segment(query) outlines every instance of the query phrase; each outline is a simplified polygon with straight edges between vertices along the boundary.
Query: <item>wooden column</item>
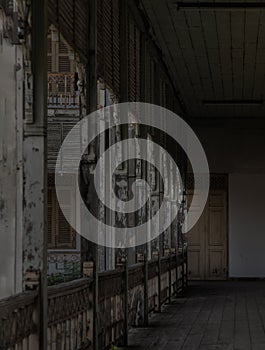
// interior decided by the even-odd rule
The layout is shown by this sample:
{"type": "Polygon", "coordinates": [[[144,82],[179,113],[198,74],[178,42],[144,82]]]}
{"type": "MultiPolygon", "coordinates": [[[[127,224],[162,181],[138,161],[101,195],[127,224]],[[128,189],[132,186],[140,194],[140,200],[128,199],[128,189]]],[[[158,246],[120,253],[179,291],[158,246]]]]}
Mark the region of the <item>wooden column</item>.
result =
{"type": "Polygon", "coordinates": [[[148,259],[147,244],[146,244],[144,256],[144,325],[145,327],[148,326],[148,288],[148,259]]]}
{"type": "Polygon", "coordinates": [[[128,253],[126,249],[125,255],[126,254],[125,258],[124,277],[124,336],[123,341],[124,341],[123,345],[127,347],[128,345],[128,286],[128,253]]]}
{"type": "MultiPolygon", "coordinates": [[[[157,261],[158,265],[158,312],[161,312],[161,255],[160,248],[159,246],[158,257],[158,263],[157,261]]],[[[159,242],[161,242],[160,238],[159,237],[159,242]]],[[[161,247],[160,243],[159,244],[161,247]]]]}
{"type": "Polygon", "coordinates": [[[172,284],[171,273],[172,264],[171,259],[171,252],[170,250],[169,263],[169,289],[168,302],[171,303],[171,282],[172,284]]]}

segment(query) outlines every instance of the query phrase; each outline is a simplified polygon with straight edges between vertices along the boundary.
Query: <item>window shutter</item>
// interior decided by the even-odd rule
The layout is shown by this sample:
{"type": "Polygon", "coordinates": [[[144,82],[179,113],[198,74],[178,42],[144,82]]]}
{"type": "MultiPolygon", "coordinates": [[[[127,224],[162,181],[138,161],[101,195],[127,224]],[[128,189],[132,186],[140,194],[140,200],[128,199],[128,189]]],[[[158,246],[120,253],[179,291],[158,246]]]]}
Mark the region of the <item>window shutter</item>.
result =
{"type": "Polygon", "coordinates": [[[53,215],[54,208],[53,207],[53,199],[54,191],[50,188],[48,188],[48,194],[47,213],[47,222],[48,240],[48,248],[52,248],[55,246],[55,242],[54,237],[55,239],[55,233],[54,228],[55,230],[55,224],[54,220],[55,218],[53,215]]]}
{"type": "Polygon", "coordinates": [[[119,1],[115,0],[99,0],[97,4],[97,72],[99,77],[103,79],[107,86],[118,96],[120,92],[120,16],[119,1]]]}
{"type": "Polygon", "coordinates": [[[167,85],[165,81],[163,80],[161,80],[160,85],[160,104],[161,106],[166,108],[167,104],[167,96],[166,98],[167,85]]]}
{"type": "Polygon", "coordinates": [[[88,47],[87,41],[88,35],[89,2],[86,0],[48,0],[48,16],[49,24],[53,24],[58,30],[73,49],[86,61],[86,58],[88,47]]]}
{"type": "Polygon", "coordinates": [[[51,73],[52,71],[52,43],[51,36],[49,33],[47,43],[47,53],[48,51],[47,57],[48,55],[47,60],[47,67],[48,73],[51,73]]]}
{"type": "Polygon", "coordinates": [[[106,83],[107,84],[112,87],[112,5],[111,7],[112,1],[107,0],[103,0],[103,33],[104,63],[104,79],[106,83]]]}
{"type": "Polygon", "coordinates": [[[149,52],[147,53],[146,51],[146,58],[145,62],[146,66],[145,83],[146,87],[145,95],[146,97],[146,101],[150,103],[154,103],[155,99],[154,89],[155,85],[155,62],[150,56],[149,52]]]}
{"type": "Polygon", "coordinates": [[[128,27],[127,31],[128,39],[128,77],[129,97],[129,101],[139,101],[140,99],[140,42],[141,36],[140,32],[138,28],[131,17],[130,15],[128,18],[128,27]]]}
{"type": "Polygon", "coordinates": [[[59,73],[69,73],[71,70],[71,66],[69,56],[69,50],[68,48],[62,40],[60,40],[59,45],[59,73]]]}
{"type": "Polygon", "coordinates": [[[49,122],[48,125],[47,140],[49,153],[48,151],[48,170],[52,172],[54,172],[57,158],[62,142],[62,130],[61,123],[59,122],[49,122]]]}
{"type": "MultiPolygon", "coordinates": [[[[75,233],[71,226],[66,219],[58,204],[58,208],[57,215],[58,213],[57,220],[57,234],[56,239],[57,237],[56,247],[60,249],[65,249],[69,248],[70,249],[74,249],[76,248],[75,241],[75,233]]],[[[64,206],[64,211],[71,215],[71,209],[70,205],[68,206],[64,206]]]]}
{"type": "Polygon", "coordinates": [[[113,3],[112,12],[112,39],[113,41],[112,46],[113,58],[112,56],[113,62],[113,89],[117,96],[121,95],[120,94],[120,14],[119,1],[112,0],[112,5],[113,3]]]}
{"type": "Polygon", "coordinates": [[[99,77],[104,78],[104,60],[103,53],[104,55],[103,36],[103,0],[98,0],[97,3],[97,72],[99,77]]]}
{"type": "MultiPolygon", "coordinates": [[[[48,220],[47,224],[48,228],[48,249],[76,249],[76,233],[66,219],[60,207],[57,199],[56,192],[54,185],[48,188],[48,209],[47,207],[48,215],[48,220]]],[[[64,191],[65,200],[69,205],[65,204],[63,209],[70,215],[72,215],[73,220],[75,217],[75,213],[72,212],[73,206],[73,193],[72,189],[66,188],[64,191]]]]}
{"type": "MultiPolygon", "coordinates": [[[[66,219],[59,205],[58,201],[56,201],[57,203],[57,218],[56,222],[57,226],[56,244],[57,248],[66,249],[66,248],[73,249],[75,248],[75,233],[71,226],[66,219]]],[[[62,191],[64,198],[64,203],[69,203],[69,205],[65,204],[64,205],[63,210],[74,219],[75,213],[72,212],[73,206],[72,207],[73,201],[73,191],[67,188],[63,190],[62,191]]]]}

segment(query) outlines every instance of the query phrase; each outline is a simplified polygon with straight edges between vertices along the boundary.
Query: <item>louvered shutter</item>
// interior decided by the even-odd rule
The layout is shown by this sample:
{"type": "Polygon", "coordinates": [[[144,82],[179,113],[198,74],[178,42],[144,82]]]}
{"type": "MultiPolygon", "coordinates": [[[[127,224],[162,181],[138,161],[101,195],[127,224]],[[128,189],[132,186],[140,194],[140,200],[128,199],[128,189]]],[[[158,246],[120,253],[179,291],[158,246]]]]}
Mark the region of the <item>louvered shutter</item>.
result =
{"type": "Polygon", "coordinates": [[[88,50],[88,34],[89,2],[86,0],[48,0],[48,16],[49,24],[53,24],[58,30],[62,35],[70,46],[81,56],[84,61],[86,61],[87,54],[88,50]]]}
{"type": "Polygon", "coordinates": [[[115,0],[99,0],[97,4],[97,69],[98,77],[102,78],[108,87],[114,92],[116,96],[119,96],[120,90],[120,16],[119,1],[115,0]]]}
{"type": "Polygon", "coordinates": [[[47,53],[48,51],[47,58],[47,67],[48,73],[51,73],[52,71],[52,43],[51,36],[49,33],[47,41],[47,53]]]}
{"type": "MultiPolygon", "coordinates": [[[[76,248],[76,244],[75,233],[73,229],[66,219],[59,205],[58,200],[57,203],[57,218],[56,223],[57,227],[56,232],[57,230],[56,239],[56,247],[60,249],[72,249],[76,248]]],[[[64,204],[63,210],[70,216],[74,219],[75,214],[73,211],[73,194],[71,190],[67,188],[63,190],[60,190],[64,197],[64,203],[70,203],[68,204],[64,204]]]]}
{"type": "Polygon", "coordinates": [[[128,21],[128,27],[127,31],[128,43],[128,75],[129,101],[139,101],[140,99],[140,56],[141,34],[138,28],[133,20],[129,14],[128,21]]]}
{"type": "Polygon", "coordinates": [[[166,108],[173,111],[174,109],[174,95],[173,90],[171,86],[172,85],[167,84],[166,87],[166,108]]]}
{"type": "Polygon", "coordinates": [[[113,4],[112,11],[112,32],[113,34],[112,38],[113,42],[112,45],[112,49],[113,57],[112,55],[113,67],[113,89],[117,96],[121,95],[120,94],[120,14],[119,1],[115,0],[113,0],[112,3],[113,4]]]}
{"type": "MultiPolygon", "coordinates": [[[[60,207],[57,199],[55,187],[49,187],[48,190],[47,217],[48,245],[48,249],[76,249],[76,234],[74,230],[68,222],[65,217],[60,207]]],[[[64,195],[67,203],[70,203],[64,205],[63,210],[69,214],[74,220],[75,216],[73,201],[73,193],[72,189],[67,188],[64,190],[64,195]]]]}
{"type": "Polygon", "coordinates": [[[62,132],[61,123],[59,122],[49,122],[48,125],[47,139],[48,147],[48,169],[51,173],[52,172],[54,171],[58,154],[59,151],[62,143],[62,132]]]}
{"type": "Polygon", "coordinates": [[[154,103],[155,99],[154,89],[155,85],[155,63],[153,59],[150,56],[149,52],[147,53],[146,54],[146,58],[145,62],[146,66],[145,80],[146,90],[145,94],[146,98],[146,101],[150,103],[154,103]]]}
{"type": "Polygon", "coordinates": [[[71,66],[69,56],[69,50],[68,48],[62,40],[60,40],[59,45],[59,64],[58,71],[61,73],[69,73],[71,70],[71,66]]]}
{"type": "Polygon", "coordinates": [[[163,80],[161,80],[160,85],[160,104],[162,107],[166,107],[167,106],[166,95],[167,85],[165,81],[163,80]]]}
{"type": "Polygon", "coordinates": [[[48,242],[48,248],[52,249],[53,248],[55,247],[55,234],[56,236],[55,227],[55,217],[53,214],[54,211],[53,204],[54,191],[52,188],[48,188],[48,192],[47,209],[47,222],[48,242]]]}
{"type": "Polygon", "coordinates": [[[76,122],[67,122],[62,124],[62,140],[64,140],[68,133],[72,130],[72,136],[72,140],[68,142],[67,146],[64,147],[70,148],[71,152],[70,153],[70,159],[66,159],[66,155],[63,155],[63,160],[65,170],[69,164],[69,167],[70,171],[72,169],[72,165],[73,159],[80,160],[81,148],[80,139],[81,141],[81,132],[79,128],[75,128],[73,131],[72,129],[76,124],[76,122]]]}

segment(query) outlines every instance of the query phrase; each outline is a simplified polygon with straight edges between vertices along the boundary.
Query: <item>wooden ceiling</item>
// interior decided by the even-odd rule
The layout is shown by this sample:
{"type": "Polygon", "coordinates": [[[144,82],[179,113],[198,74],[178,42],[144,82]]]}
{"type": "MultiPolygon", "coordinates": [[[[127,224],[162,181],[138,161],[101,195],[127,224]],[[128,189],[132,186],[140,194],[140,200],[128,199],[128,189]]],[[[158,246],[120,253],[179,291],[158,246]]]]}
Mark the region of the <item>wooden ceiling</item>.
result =
{"type": "Polygon", "coordinates": [[[142,0],[143,9],[148,17],[154,38],[161,49],[166,63],[175,84],[183,99],[190,117],[231,118],[262,118],[265,114],[265,1],[209,1],[142,0]]]}

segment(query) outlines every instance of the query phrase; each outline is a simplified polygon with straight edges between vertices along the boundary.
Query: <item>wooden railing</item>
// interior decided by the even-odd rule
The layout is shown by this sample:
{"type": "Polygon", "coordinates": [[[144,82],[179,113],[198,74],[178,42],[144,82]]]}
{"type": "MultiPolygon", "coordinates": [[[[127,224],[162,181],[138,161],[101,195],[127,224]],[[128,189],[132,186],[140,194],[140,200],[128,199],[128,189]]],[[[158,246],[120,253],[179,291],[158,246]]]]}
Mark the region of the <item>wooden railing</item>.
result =
{"type": "Polygon", "coordinates": [[[74,74],[68,73],[49,73],[48,76],[48,108],[53,109],[79,109],[79,97],[78,93],[74,90],[74,74]]]}
{"type": "Polygon", "coordinates": [[[36,310],[37,312],[38,300],[38,292],[26,292],[0,301],[0,349],[7,350],[19,349],[24,350],[29,350],[34,349],[37,341],[37,328],[38,324],[36,310]]]}
{"type": "MultiPolygon", "coordinates": [[[[93,307],[94,280],[85,278],[48,287],[48,309],[47,350],[70,350],[93,349],[94,326],[97,321],[98,328],[98,349],[109,349],[110,344],[126,344],[126,338],[130,327],[148,325],[148,316],[151,312],[160,311],[163,303],[170,302],[172,297],[176,296],[184,290],[187,285],[186,251],[182,251],[177,254],[139,264],[122,269],[100,273],[98,277],[98,317],[96,321],[93,307]]],[[[0,301],[0,350],[38,350],[38,308],[39,304],[38,291],[20,294],[0,301]]]]}
{"type": "Polygon", "coordinates": [[[158,259],[149,261],[147,269],[143,263],[131,266],[127,269],[105,272],[99,275],[99,323],[100,327],[99,336],[99,349],[109,349],[109,344],[124,345],[126,334],[131,327],[146,325],[148,318],[148,314],[161,311],[161,306],[165,303],[169,303],[172,297],[178,295],[184,291],[187,286],[186,267],[187,250],[181,250],[176,254],[158,259]]]}
{"type": "Polygon", "coordinates": [[[92,343],[93,311],[92,303],[93,299],[93,283],[92,279],[82,279],[53,286],[48,288],[48,332],[47,336],[48,350],[59,349],[89,349],[92,343]]]}

